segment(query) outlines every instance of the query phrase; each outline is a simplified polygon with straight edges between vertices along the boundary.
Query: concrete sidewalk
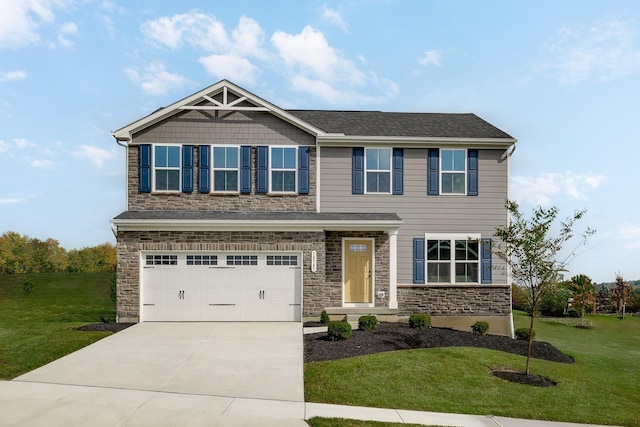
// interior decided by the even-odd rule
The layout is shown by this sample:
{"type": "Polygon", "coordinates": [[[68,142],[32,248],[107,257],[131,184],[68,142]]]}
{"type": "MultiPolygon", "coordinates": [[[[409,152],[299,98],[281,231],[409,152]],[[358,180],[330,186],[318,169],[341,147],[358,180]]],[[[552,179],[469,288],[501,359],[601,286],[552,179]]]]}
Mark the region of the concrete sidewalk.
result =
{"type": "Polygon", "coordinates": [[[14,381],[0,381],[0,427],[83,427],[89,425],[97,427],[218,426],[266,426],[301,427],[307,425],[303,420],[315,417],[331,417],[429,425],[472,427],[587,427],[587,424],[562,423],[473,415],[466,415],[374,408],[354,407],[312,403],[173,393],[83,386],[14,381]]]}

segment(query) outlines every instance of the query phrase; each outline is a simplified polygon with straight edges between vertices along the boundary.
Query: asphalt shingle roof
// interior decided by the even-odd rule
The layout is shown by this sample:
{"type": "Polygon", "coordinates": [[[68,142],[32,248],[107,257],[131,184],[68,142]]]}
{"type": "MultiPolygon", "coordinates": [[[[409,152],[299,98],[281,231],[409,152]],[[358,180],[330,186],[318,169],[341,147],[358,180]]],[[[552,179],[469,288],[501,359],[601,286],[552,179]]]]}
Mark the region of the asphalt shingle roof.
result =
{"type": "Polygon", "coordinates": [[[365,213],[291,212],[257,211],[252,212],[222,211],[179,211],[157,210],[149,210],[145,211],[125,211],[113,219],[118,220],[223,220],[246,221],[286,221],[290,222],[301,221],[317,221],[321,222],[344,221],[401,221],[400,217],[393,213],[365,213]]]}
{"type": "Polygon", "coordinates": [[[340,133],[348,136],[415,137],[470,138],[502,138],[513,139],[510,135],[492,125],[474,114],[468,113],[414,113],[367,111],[298,110],[286,110],[291,114],[328,133],[340,133]]]}

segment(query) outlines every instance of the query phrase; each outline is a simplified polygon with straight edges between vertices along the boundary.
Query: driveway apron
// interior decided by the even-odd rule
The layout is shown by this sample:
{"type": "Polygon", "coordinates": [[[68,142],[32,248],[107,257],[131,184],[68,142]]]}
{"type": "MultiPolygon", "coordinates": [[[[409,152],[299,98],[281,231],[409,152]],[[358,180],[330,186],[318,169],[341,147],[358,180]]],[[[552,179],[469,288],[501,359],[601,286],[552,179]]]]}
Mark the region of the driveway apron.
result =
{"type": "Polygon", "coordinates": [[[277,400],[296,402],[304,402],[302,323],[182,323],[143,323],[135,325],[78,351],[19,377],[15,381],[88,386],[175,393],[277,400]]]}

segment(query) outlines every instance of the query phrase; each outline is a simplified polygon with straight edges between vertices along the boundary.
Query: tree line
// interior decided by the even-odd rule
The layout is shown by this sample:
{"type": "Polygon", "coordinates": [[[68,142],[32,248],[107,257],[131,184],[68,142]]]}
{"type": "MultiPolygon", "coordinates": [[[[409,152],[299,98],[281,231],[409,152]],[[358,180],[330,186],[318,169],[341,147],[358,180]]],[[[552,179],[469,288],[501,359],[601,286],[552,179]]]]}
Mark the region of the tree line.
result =
{"type": "Polygon", "coordinates": [[[60,246],[57,240],[50,238],[42,240],[10,231],[0,235],[0,274],[40,273],[61,272],[106,272],[115,271],[116,261],[116,250],[114,245],[106,243],[91,247],[87,247],[80,249],[67,250],[60,246]]]}

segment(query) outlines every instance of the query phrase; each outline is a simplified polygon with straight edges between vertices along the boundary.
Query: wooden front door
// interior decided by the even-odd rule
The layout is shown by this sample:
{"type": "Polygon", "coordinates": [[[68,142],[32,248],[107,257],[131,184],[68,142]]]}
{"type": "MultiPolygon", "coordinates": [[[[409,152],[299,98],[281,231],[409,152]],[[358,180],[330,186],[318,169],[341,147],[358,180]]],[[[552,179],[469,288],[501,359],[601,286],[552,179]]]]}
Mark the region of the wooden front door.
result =
{"type": "Polygon", "coordinates": [[[350,240],[344,240],[344,303],[372,303],[372,297],[371,283],[372,276],[372,240],[350,240]]]}

